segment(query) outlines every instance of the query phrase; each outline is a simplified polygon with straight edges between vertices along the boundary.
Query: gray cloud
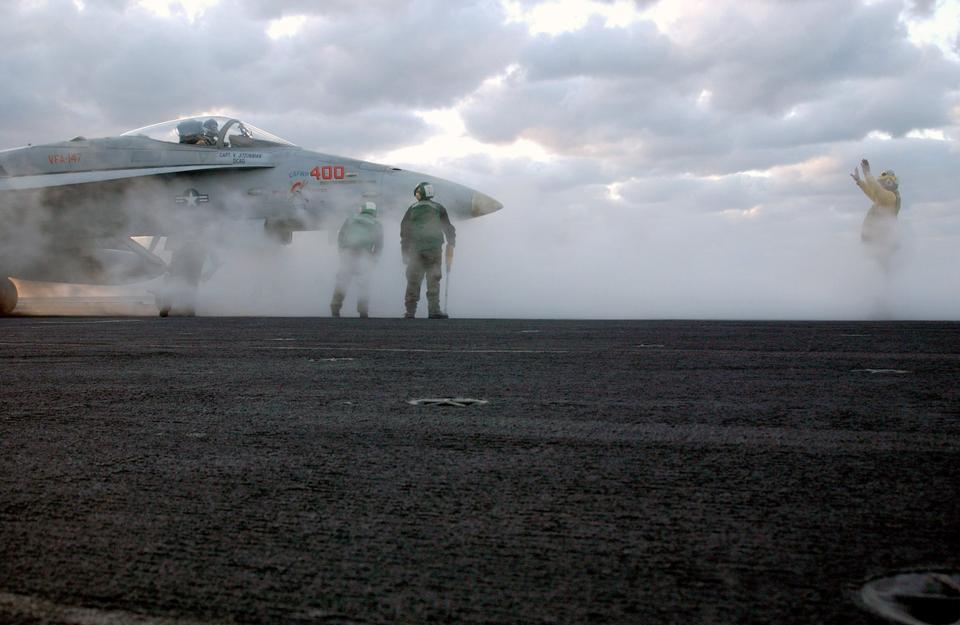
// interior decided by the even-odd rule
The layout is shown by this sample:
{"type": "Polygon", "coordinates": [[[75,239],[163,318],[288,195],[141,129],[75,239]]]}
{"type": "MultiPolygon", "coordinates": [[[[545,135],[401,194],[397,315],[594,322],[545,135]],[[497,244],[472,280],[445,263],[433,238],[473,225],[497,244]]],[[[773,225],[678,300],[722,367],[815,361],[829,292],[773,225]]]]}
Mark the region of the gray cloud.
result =
{"type": "Polygon", "coordinates": [[[435,132],[420,118],[407,111],[394,109],[370,109],[347,115],[329,115],[307,111],[281,114],[260,112],[253,112],[245,116],[252,123],[307,148],[323,152],[357,156],[368,152],[399,147],[409,144],[412,137],[426,137],[435,132]]]}
{"type": "Polygon", "coordinates": [[[309,18],[299,36],[272,41],[265,32],[272,7],[285,14],[299,13],[311,6],[232,2],[218,4],[193,21],[155,17],[131,2],[89,3],[81,12],[68,0],[52,0],[45,4],[15,6],[13,16],[0,25],[0,36],[11,48],[0,70],[0,79],[10,87],[0,94],[0,113],[6,120],[27,120],[38,113],[46,122],[39,130],[24,122],[5,131],[5,144],[56,140],[79,134],[96,135],[214,108],[267,116],[282,111],[303,117],[335,115],[381,121],[365,125],[358,146],[392,147],[398,135],[418,136],[425,128],[409,114],[381,114],[389,109],[428,108],[452,105],[505,65],[524,35],[521,29],[504,27],[498,5],[492,3],[384,2],[360,10],[346,5],[324,5],[323,14],[309,18]],[[380,143],[371,134],[377,127],[385,134],[380,143]],[[399,130],[387,122],[406,121],[399,130]]]}
{"type": "MultiPolygon", "coordinates": [[[[0,35],[6,50],[0,69],[0,146],[107,134],[205,110],[224,109],[310,149],[357,156],[420,143],[435,131],[415,111],[462,105],[469,136],[500,145],[522,137],[539,143],[551,156],[540,160],[482,155],[443,159],[428,171],[482,189],[507,205],[499,214],[460,224],[461,253],[455,286],[458,314],[564,316],[869,316],[882,287],[859,245],[859,227],[869,202],[848,177],[862,157],[901,176],[904,204],[901,221],[908,235],[895,285],[900,315],[957,317],[959,285],[955,272],[960,224],[955,174],[960,166],[960,66],[934,48],[911,44],[901,17],[933,15],[934,1],[804,2],[761,1],[701,3],[702,14],[685,13],[679,33],[661,31],[651,20],[611,29],[595,17],[580,30],[555,36],[529,34],[523,24],[508,24],[498,1],[449,2],[437,0],[308,1],[226,0],[190,20],[155,17],[132,0],[89,1],[80,13],[70,0],[6,4],[0,35]],[[307,16],[298,34],[273,40],[265,33],[271,19],[296,15],[307,16]],[[940,128],[948,141],[906,137],[912,129],[940,128]],[[772,169],[766,178],[741,172],[772,169]]],[[[334,257],[323,234],[311,239],[315,248],[288,250],[305,269],[283,275],[300,292],[306,275],[334,257]]],[[[380,309],[400,302],[400,285],[392,274],[379,277],[380,309]]],[[[307,314],[325,303],[319,300],[294,309],[307,314]]],[[[236,284],[251,283],[243,269],[236,284]]],[[[528,9],[540,0],[521,0],[528,9]]]]}
{"type": "Polygon", "coordinates": [[[391,13],[400,11],[408,0],[366,0],[361,4],[351,0],[327,0],[320,2],[313,0],[286,0],[282,2],[277,2],[273,0],[234,0],[233,5],[239,10],[246,12],[258,19],[274,19],[287,16],[308,15],[320,15],[338,17],[361,14],[373,11],[391,13]]]}
{"type": "Polygon", "coordinates": [[[797,103],[819,98],[852,77],[859,79],[900,77],[915,69],[919,63],[920,52],[906,41],[906,31],[898,19],[900,3],[887,0],[870,5],[815,0],[801,3],[748,2],[743,5],[719,4],[717,14],[704,21],[705,27],[685,52],[714,95],[713,103],[720,108],[738,111],[760,111],[784,113],[797,103]]]}
{"type": "Polygon", "coordinates": [[[936,5],[936,0],[910,0],[909,7],[910,12],[921,17],[929,17],[933,12],[936,5]]]}
{"type": "Polygon", "coordinates": [[[337,21],[316,22],[297,42],[292,57],[309,59],[311,79],[316,89],[307,91],[306,97],[315,96],[312,104],[328,111],[341,113],[357,107],[390,104],[423,108],[448,107],[472,91],[486,78],[496,74],[511,60],[523,36],[519,28],[504,28],[502,14],[494,4],[478,3],[414,2],[399,14],[390,11],[361,18],[362,24],[351,23],[349,27],[337,21]]]}
{"type": "Polygon", "coordinates": [[[606,28],[600,18],[592,18],[582,30],[556,36],[540,35],[533,39],[521,53],[520,62],[527,70],[527,78],[532,81],[547,80],[566,77],[589,76],[597,79],[642,76],[652,79],[667,80],[676,68],[677,60],[670,57],[676,52],[669,39],[661,33],[652,22],[641,22],[630,28],[606,28]]]}
{"type": "Polygon", "coordinates": [[[499,85],[487,87],[474,98],[465,115],[471,131],[489,141],[508,142],[519,137],[533,139],[563,153],[625,159],[639,167],[715,173],[766,167],[808,155],[812,145],[859,140],[875,129],[899,136],[918,128],[939,127],[950,122],[951,93],[960,86],[960,68],[933,49],[918,49],[906,40],[906,32],[898,20],[898,3],[884,2],[865,6],[827,2],[793,3],[752,2],[748,13],[734,4],[720,4],[691,41],[682,47],[658,32],[652,24],[643,21],[624,29],[606,28],[597,20],[576,33],[533,39],[520,57],[520,69],[499,85]]]}

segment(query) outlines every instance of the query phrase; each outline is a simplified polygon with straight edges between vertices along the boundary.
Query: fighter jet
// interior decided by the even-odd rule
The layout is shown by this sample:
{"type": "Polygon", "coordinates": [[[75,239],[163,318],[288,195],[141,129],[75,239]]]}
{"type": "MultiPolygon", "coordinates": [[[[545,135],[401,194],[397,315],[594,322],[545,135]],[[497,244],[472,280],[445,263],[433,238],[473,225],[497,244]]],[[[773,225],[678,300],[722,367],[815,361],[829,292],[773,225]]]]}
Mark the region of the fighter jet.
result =
{"type": "MultiPolygon", "coordinates": [[[[178,119],[126,132],[119,136],[94,139],[79,137],[67,141],[0,151],[0,315],[11,315],[18,301],[17,288],[10,278],[32,281],[108,285],[142,282],[165,276],[165,284],[182,283],[197,287],[211,233],[228,219],[262,224],[263,233],[280,244],[290,243],[294,232],[338,226],[345,212],[355,210],[364,201],[375,200],[382,215],[397,214],[413,202],[412,191],[419,182],[430,182],[453,220],[483,216],[503,208],[501,203],[483,193],[433,176],[351,158],[308,151],[239,119],[219,115],[178,119]],[[158,253],[157,241],[172,252],[168,261],[158,253]]],[[[190,288],[184,296],[167,287],[157,302],[162,314],[178,307],[186,314],[193,313],[190,288]]]]}

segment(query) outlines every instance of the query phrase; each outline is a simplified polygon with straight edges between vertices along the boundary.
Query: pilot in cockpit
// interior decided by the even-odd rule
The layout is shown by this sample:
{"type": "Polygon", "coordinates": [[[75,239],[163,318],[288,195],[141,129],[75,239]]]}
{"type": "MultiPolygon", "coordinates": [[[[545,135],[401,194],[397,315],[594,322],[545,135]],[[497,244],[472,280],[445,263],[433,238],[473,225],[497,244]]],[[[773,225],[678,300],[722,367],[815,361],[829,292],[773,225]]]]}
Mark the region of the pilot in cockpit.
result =
{"type": "Polygon", "coordinates": [[[216,145],[217,141],[219,128],[216,119],[210,118],[202,123],[198,120],[193,119],[180,122],[177,127],[180,143],[211,146],[216,145]]]}
{"type": "Polygon", "coordinates": [[[203,122],[200,140],[198,140],[198,145],[216,145],[219,131],[218,123],[215,119],[211,118],[203,122]]]}

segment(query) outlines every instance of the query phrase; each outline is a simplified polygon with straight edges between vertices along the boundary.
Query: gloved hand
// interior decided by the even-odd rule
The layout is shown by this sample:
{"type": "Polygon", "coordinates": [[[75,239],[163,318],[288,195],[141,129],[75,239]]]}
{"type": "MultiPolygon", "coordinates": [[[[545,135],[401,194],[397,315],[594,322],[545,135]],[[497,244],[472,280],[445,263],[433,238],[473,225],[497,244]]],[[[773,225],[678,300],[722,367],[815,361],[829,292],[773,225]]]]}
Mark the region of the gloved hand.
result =
{"type": "Polygon", "coordinates": [[[867,159],[862,159],[861,164],[861,168],[863,172],[864,176],[869,176],[871,172],[869,163],[867,159]]]}
{"type": "Polygon", "coordinates": [[[452,264],[454,256],[454,246],[448,244],[446,247],[445,255],[446,267],[449,268],[452,264]]]}

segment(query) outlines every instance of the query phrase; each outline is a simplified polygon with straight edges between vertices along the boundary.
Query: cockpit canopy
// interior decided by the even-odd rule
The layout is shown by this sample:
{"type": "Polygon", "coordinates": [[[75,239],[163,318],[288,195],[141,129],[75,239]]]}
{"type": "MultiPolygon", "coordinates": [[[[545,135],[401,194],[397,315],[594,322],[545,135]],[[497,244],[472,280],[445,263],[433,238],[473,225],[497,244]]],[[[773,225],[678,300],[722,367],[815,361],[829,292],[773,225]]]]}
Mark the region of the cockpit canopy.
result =
{"type": "Polygon", "coordinates": [[[168,121],[125,132],[121,136],[146,136],[153,139],[170,143],[187,144],[225,148],[294,147],[294,144],[249,124],[236,119],[222,116],[198,116],[168,121]]]}

